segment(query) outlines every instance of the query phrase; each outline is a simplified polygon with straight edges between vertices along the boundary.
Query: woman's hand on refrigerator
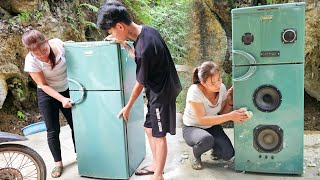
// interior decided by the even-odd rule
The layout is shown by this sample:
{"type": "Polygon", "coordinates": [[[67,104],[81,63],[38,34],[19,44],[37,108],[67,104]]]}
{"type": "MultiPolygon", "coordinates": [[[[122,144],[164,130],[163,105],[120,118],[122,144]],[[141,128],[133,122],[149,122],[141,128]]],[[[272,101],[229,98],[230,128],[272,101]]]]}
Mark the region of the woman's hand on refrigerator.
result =
{"type": "Polygon", "coordinates": [[[63,98],[61,102],[64,108],[71,108],[72,106],[71,101],[73,101],[69,98],[63,98]]]}
{"type": "Polygon", "coordinates": [[[226,95],[227,99],[227,102],[229,106],[233,106],[233,86],[229,89],[228,90],[226,95]]]}
{"type": "Polygon", "coordinates": [[[124,106],[126,107],[123,107],[121,111],[119,113],[117,117],[120,118],[121,118],[122,115],[124,119],[127,123],[129,119],[130,109],[128,106],[124,106]]]}

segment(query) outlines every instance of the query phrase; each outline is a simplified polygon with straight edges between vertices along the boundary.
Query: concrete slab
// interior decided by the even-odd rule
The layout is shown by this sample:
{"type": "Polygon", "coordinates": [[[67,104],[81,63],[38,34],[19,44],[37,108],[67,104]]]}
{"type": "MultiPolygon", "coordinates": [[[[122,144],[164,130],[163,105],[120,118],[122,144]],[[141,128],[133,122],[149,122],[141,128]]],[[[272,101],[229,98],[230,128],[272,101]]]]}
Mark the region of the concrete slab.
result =
{"type": "MultiPolygon", "coordinates": [[[[233,161],[211,161],[209,151],[203,157],[203,163],[205,168],[201,170],[193,170],[190,165],[189,160],[189,156],[192,152],[190,147],[186,145],[182,137],[182,131],[180,127],[177,130],[177,135],[173,136],[169,135],[167,136],[168,146],[168,155],[164,177],[167,180],[178,180],[182,179],[189,180],[235,180],[271,180],[269,179],[278,180],[305,179],[309,180],[320,179],[318,173],[320,166],[320,158],[319,154],[320,150],[320,133],[314,133],[304,135],[305,143],[305,173],[301,176],[264,174],[241,172],[235,172],[233,168],[233,161]]],[[[63,180],[89,180],[95,178],[87,178],[78,176],[77,162],[72,143],[69,125],[61,128],[60,139],[61,137],[62,152],[65,169],[63,174],[60,179],[63,180]]],[[[54,179],[50,175],[51,170],[54,166],[53,158],[52,157],[46,141],[46,132],[42,132],[28,136],[29,140],[30,141],[20,142],[36,150],[43,158],[46,163],[48,172],[48,180],[54,179]]],[[[151,154],[148,144],[147,146],[147,154],[144,160],[139,167],[147,166],[151,161],[151,154]]],[[[151,176],[137,176],[133,175],[129,180],[146,180],[151,176]]],[[[233,129],[225,129],[227,134],[233,143],[233,129]]]]}

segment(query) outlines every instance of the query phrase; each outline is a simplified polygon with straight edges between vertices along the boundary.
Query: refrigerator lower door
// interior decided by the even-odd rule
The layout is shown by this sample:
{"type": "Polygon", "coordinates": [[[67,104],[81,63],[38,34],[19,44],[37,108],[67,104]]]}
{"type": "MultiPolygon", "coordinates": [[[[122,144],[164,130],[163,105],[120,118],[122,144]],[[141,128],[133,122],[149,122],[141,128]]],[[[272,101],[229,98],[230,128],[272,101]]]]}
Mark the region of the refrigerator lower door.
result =
{"type": "MultiPolygon", "coordinates": [[[[121,91],[85,91],[85,99],[80,103],[72,107],[73,122],[74,126],[79,175],[83,176],[99,178],[122,179],[129,179],[127,148],[125,138],[124,121],[121,119],[117,119],[117,115],[123,106],[122,93],[121,91]]],[[[79,95],[80,91],[70,91],[71,98],[76,99],[79,95]]]]}

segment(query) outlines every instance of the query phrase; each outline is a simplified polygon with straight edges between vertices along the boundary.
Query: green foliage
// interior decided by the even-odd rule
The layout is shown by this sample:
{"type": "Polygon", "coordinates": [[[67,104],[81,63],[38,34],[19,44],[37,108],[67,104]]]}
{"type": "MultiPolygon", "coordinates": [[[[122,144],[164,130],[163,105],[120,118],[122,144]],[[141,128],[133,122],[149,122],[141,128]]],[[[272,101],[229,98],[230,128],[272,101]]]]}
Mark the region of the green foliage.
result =
{"type": "Polygon", "coordinates": [[[40,20],[41,17],[43,17],[43,13],[37,10],[34,12],[34,16],[35,20],[38,20],[36,21],[40,20]]]}
{"type": "Polygon", "coordinates": [[[134,1],[130,0],[122,0],[122,2],[126,5],[127,9],[133,13],[132,16],[135,17],[136,17],[144,23],[144,24],[149,25],[150,25],[152,21],[152,16],[148,13],[151,11],[151,7],[149,5],[151,2],[151,0],[138,0],[134,1]]]}
{"type": "Polygon", "coordinates": [[[18,14],[18,17],[19,19],[27,21],[31,19],[32,15],[32,13],[28,12],[20,12],[22,13],[18,14]]]}
{"type": "Polygon", "coordinates": [[[229,74],[225,73],[222,78],[222,81],[228,89],[229,88],[232,86],[232,74],[231,73],[229,74]]]}
{"type": "MultiPolygon", "coordinates": [[[[126,6],[128,10],[132,13],[132,16],[137,18],[145,24],[153,27],[158,30],[161,35],[164,39],[169,49],[175,63],[176,64],[187,64],[186,59],[186,55],[187,51],[186,47],[187,43],[187,35],[189,28],[189,24],[190,0],[138,0],[134,1],[130,0],[121,0],[126,6]]],[[[182,91],[177,98],[177,111],[182,112],[184,111],[187,91],[191,83],[191,74],[186,72],[180,72],[179,75],[183,90],[182,91]]]]}
{"type": "Polygon", "coordinates": [[[158,29],[160,33],[163,37],[167,44],[173,58],[176,64],[186,64],[184,62],[187,49],[186,48],[187,40],[188,24],[189,0],[175,0],[173,1],[161,1],[157,6],[153,7],[150,13],[153,18],[151,25],[157,29],[158,29]]]}
{"type": "Polygon", "coordinates": [[[67,15],[64,15],[63,20],[64,22],[68,22],[70,24],[70,28],[75,32],[78,34],[80,34],[80,32],[77,27],[77,25],[76,27],[77,23],[75,19],[71,16],[67,15]]]}
{"type": "Polygon", "coordinates": [[[11,89],[12,93],[17,95],[18,97],[18,98],[22,99],[24,94],[22,83],[21,79],[17,78],[14,78],[8,81],[8,87],[11,89]]]}
{"type": "Polygon", "coordinates": [[[273,4],[273,0],[267,0],[267,4],[273,4]]]}
{"type": "Polygon", "coordinates": [[[90,18],[86,12],[86,10],[89,10],[93,12],[97,12],[98,10],[99,9],[95,6],[87,3],[83,3],[79,5],[76,10],[76,17],[75,19],[72,15],[66,14],[63,18],[64,22],[68,22],[70,25],[70,26],[75,33],[79,35],[81,34],[81,29],[85,29],[88,28],[88,29],[96,31],[99,35],[100,33],[95,23],[88,20],[90,18]]]}
{"type": "Polygon", "coordinates": [[[27,116],[21,111],[17,111],[17,117],[21,119],[23,119],[27,116]]]}
{"type": "Polygon", "coordinates": [[[98,8],[97,7],[87,3],[84,3],[79,5],[81,7],[85,7],[94,12],[98,12],[98,8]]]}
{"type": "Polygon", "coordinates": [[[138,0],[134,1],[128,0],[123,0],[123,2],[126,6],[133,14],[133,16],[138,18],[145,24],[153,27],[158,30],[164,39],[176,64],[185,64],[184,59],[186,52],[186,41],[188,28],[188,15],[190,4],[190,0],[174,0],[170,1],[166,0],[138,0]]]}
{"type": "Polygon", "coordinates": [[[177,112],[183,112],[185,108],[186,98],[187,92],[189,88],[192,84],[192,73],[188,72],[180,72],[178,73],[180,81],[182,86],[182,90],[177,98],[176,102],[177,108],[177,112]]]}
{"type": "MultiPolygon", "coordinates": [[[[97,29],[98,30],[98,28],[95,23],[88,21],[84,21],[85,26],[91,29],[97,29]]],[[[100,31],[98,31],[98,32],[99,32],[100,31]]]]}
{"type": "Polygon", "coordinates": [[[33,12],[20,12],[22,13],[18,14],[18,18],[21,20],[25,21],[36,20],[38,21],[43,15],[43,13],[37,10],[33,12]]]}

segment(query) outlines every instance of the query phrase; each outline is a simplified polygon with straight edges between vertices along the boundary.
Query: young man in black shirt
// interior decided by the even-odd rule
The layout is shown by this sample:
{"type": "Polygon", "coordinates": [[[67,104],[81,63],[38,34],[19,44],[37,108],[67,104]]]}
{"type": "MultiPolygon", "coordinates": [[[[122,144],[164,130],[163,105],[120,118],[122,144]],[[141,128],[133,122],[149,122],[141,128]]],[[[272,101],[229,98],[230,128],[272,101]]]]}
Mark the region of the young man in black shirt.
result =
{"type": "Polygon", "coordinates": [[[149,142],[153,157],[153,164],[137,171],[135,175],[142,175],[153,174],[152,179],[163,179],[163,171],[165,164],[167,153],[167,149],[166,134],[169,133],[173,135],[176,133],[176,98],[181,90],[181,85],[172,59],[169,51],[164,41],[158,32],[154,28],[143,25],[138,25],[134,23],[125,7],[117,1],[107,1],[99,10],[97,18],[97,24],[100,29],[107,31],[110,35],[105,39],[119,43],[127,49],[130,55],[134,58],[137,65],[136,74],[136,82],[127,105],[119,113],[118,117],[122,116],[127,122],[129,116],[130,110],[134,102],[141,92],[144,86],[148,103],[148,110],[144,126],[149,142]],[[125,41],[130,40],[134,41],[134,49],[125,41]]]}

